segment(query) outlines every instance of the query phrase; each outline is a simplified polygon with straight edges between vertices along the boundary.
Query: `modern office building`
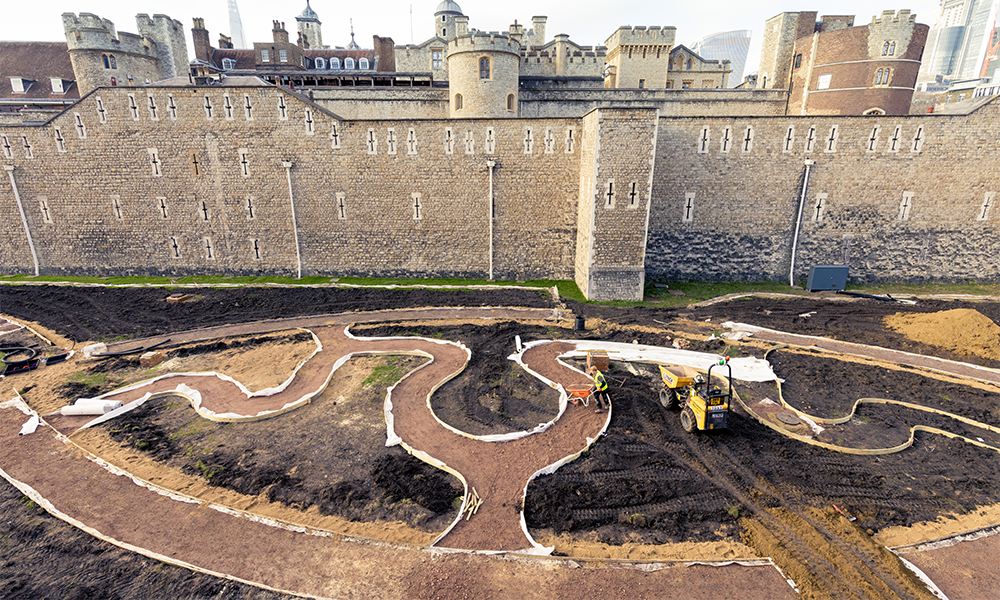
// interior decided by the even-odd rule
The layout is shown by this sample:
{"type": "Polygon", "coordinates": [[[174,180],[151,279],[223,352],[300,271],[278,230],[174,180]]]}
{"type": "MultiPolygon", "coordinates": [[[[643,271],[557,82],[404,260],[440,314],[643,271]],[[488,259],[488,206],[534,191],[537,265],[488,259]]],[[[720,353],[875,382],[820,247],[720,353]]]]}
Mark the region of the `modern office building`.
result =
{"type": "Polygon", "coordinates": [[[743,81],[744,70],[749,49],[752,32],[751,30],[734,30],[711,34],[691,46],[691,50],[703,58],[709,60],[730,61],[731,73],[728,79],[730,87],[735,87],[743,81]]]}
{"type": "Polygon", "coordinates": [[[1000,0],[942,0],[938,16],[929,35],[920,75],[922,81],[933,79],[937,74],[949,79],[968,79],[989,75],[987,64],[994,54],[991,50],[995,45],[995,36],[1000,0]]]}

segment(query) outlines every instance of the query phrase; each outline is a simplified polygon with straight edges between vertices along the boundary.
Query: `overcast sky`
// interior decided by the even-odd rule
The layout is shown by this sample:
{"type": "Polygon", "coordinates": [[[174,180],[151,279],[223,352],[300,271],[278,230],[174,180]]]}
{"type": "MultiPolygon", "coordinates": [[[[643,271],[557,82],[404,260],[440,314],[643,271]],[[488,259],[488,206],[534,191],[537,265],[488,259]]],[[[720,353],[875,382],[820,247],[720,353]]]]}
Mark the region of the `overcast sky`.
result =
{"type": "MultiPolygon", "coordinates": [[[[917,22],[933,25],[940,0],[914,0],[906,5],[884,5],[862,0],[794,2],[723,0],[675,3],[647,0],[576,1],[516,0],[477,3],[467,0],[458,2],[473,28],[486,31],[506,31],[515,20],[530,27],[532,15],[548,16],[546,38],[565,32],[579,45],[601,44],[619,25],[672,26],[677,28],[676,43],[689,45],[712,33],[736,29],[753,30],[745,75],[756,70],[760,51],[760,33],[766,19],[785,11],[812,10],[831,15],[855,14],[857,26],[866,23],[883,10],[908,9],[917,14],[917,22]]],[[[193,17],[203,17],[214,46],[220,33],[230,34],[226,0],[47,0],[37,7],[31,1],[7,1],[0,24],[0,40],[65,41],[61,19],[63,12],[90,12],[114,22],[117,30],[136,33],[135,14],[166,14],[184,24],[191,57],[190,32],[193,17]]],[[[399,45],[423,41],[433,36],[433,15],[439,0],[383,0],[379,2],[335,2],[331,0],[309,0],[321,21],[324,44],[344,47],[350,40],[350,19],[353,23],[357,42],[364,48],[372,47],[372,34],[390,37],[399,45]]],[[[272,20],[284,21],[293,42],[296,37],[295,17],[305,8],[305,0],[291,0],[279,8],[272,2],[257,0],[237,0],[247,43],[270,41],[272,20]]]]}

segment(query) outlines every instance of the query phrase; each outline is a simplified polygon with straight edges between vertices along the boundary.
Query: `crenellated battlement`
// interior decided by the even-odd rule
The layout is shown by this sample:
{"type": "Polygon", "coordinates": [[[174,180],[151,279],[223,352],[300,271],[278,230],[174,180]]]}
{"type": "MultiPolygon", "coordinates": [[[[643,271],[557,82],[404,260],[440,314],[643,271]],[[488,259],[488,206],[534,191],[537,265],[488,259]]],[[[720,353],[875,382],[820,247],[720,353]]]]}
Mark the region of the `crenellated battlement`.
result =
{"type": "Polygon", "coordinates": [[[63,20],[66,37],[69,50],[96,50],[138,54],[152,57],[156,54],[151,48],[154,42],[146,37],[137,34],[124,32],[117,33],[113,22],[90,13],[81,13],[79,17],[72,13],[63,13],[63,20]]]}
{"type": "Polygon", "coordinates": [[[183,27],[180,22],[162,14],[154,14],[152,18],[145,14],[137,14],[136,21],[139,33],[117,32],[113,22],[91,13],[63,13],[62,18],[70,57],[81,91],[85,93],[93,88],[108,85],[123,85],[167,79],[186,73],[188,64],[187,49],[183,27]]]}
{"type": "Polygon", "coordinates": [[[672,26],[647,26],[621,26],[606,40],[605,44],[609,49],[615,46],[644,45],[673,45],[675,40],[676,28],[672,26]]]}
{"type": "Polygon", "coordinates": [[[457,37],[449,42],[448,47],[449,55],[462,52],[499,52],[520,54],[521,44],[515,39],[508,35],[495,32],[476,32],[468,35],[457,37]]]}
{"type": "Polygon", "coordinates": [[[898,13],[891,10],[883,11],[880,16],[873,16],[871,23],[873,25],[894,23],[892,24],[905,23],[916,23],[916,14],[912,14],[910,10],[906,9],[898,10],[898,13]]]}

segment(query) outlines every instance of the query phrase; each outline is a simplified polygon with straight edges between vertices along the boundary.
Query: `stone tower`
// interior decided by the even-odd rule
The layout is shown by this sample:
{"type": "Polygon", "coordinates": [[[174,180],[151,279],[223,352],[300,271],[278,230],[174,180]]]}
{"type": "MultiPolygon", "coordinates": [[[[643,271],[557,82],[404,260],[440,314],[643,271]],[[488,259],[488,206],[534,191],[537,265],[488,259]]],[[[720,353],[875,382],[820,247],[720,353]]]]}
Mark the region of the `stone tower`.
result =
{"type": "Polygon", "coordinates": [[[817,11],[807,12],[785,12],[766,20],[758,71],[757,88],[762,89],[787,89],[794,50],[796,40],[814,33],[816,29],[817,11]]]}
{"type": "Polygon", "coordinates": [[[438,6],[434,14],[434,27],[435,35],[449,41],[465,33],[465,31],[460,31],[456,24],[456,20],[461,20],[467,27],[468,19],[464,15],[459,5],[452,0],[443,0],[438,6]]]}
{"type": "Polygon", "coordinates": [[[72,65],[82,96],[98,86],[141,85],[147,81],[154,82],[184,75],[188,68],[187,48],[183,28],[180,22],[164,15],[156,14],[151,18],[145,14],[139,14],[136,18],[139,34],[117,33],[112,22],[89,13],[63,13],[62,18],[72,65]]]}
{"type": "Polygon", "coordinates": [[[329,47],[322,44],[322,40],[321,23],[316,12],[309,6],[309,0],[307,0],[307,5],[300,15],[296,17],[299,33],[308,43],[308,48],[315,49],[325,49],[329,47]]]}
{"type": "Polygon", "coordinates": [[[520,57],[520,44],[509,36],[476,32],[453,39],[449,42],[447,55],[449,75],[450,112],[451,118],[500,118],[517,116],[520,57]]]}
{"type": "Polygon", "coordinates": [[[605,75],[605,88],[650,88],[661,89],[666,87],[666,82],[671,50],[675,40],[676,27],[642,26],[632,27],[622,26],[606,40],[608,69],[605,75]]]}

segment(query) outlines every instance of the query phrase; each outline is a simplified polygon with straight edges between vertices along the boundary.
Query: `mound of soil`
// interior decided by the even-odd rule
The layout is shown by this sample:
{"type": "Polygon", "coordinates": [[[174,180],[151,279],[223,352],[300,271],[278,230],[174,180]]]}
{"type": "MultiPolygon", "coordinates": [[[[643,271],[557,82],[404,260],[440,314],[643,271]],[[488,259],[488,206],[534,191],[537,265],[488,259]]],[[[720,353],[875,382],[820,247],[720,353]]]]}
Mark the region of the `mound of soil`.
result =
{"type": "Polygon", "coordinates": [[[978,311],[964,308],[926,314],[898,313],[886,317],[884,321],[887,327],[915,341],[942,348],[954,353],[967,356],[977,356],[993,360],[1000,360],[1000,326],[978,311]]]}

